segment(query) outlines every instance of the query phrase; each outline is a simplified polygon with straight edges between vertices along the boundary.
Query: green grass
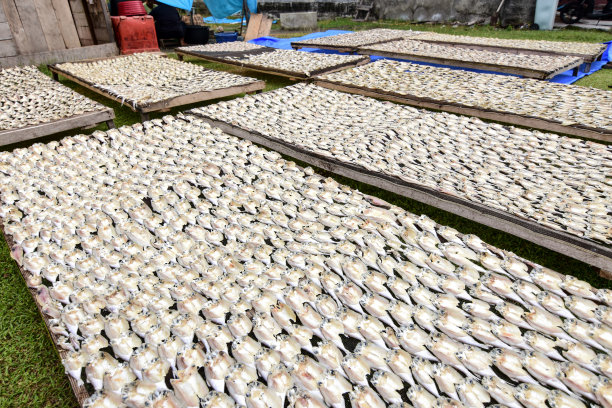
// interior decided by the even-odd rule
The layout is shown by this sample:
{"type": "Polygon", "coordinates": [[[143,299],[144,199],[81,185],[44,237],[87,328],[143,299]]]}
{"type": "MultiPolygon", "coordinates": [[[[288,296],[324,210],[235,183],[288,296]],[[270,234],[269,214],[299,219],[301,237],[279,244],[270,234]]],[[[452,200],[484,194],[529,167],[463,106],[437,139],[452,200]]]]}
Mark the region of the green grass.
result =
{"type": "MultiPolygon", "coordinates": [[[[63,373],[63,368],[35,305],[9,253],[5,241],[0,241],[0,407],[77,407],[77,402],[63,373]]],[[[321,173],[368,194],[374,195],[417,214],[425,214],[442,224],[451,226],[464,233],[474,233],[489,243],[513,252],[520,256],[558,271],[576,276],[588,281],[597,287],[612,287],[612,283],[598,277],[594,268],[577,261],[510,235],[469,221],[465,219],[406,198],[346,178],[333,175],[319,169],[321,173]]],[[[319,22],[321,30],[334,28],[357,29],[380,27],[431,30],[472,35],[494,36],[506,38],[540,38],[569,41],[603,41],[610,38],[610,34],[581,30],[567,30],[547,32],[496,29],[488,27],[457,27],[433,25],[413,25],[396,22],[353,23],[349,18],[319,22]]],[[[122,106],[65,79],[61,79],[62,83],[93,99],[113,108],[116,115],[116,126],[130,125],[140,121],[140,117],[126,106],[122,106]]],[[[209,63],[186,58],[191,62],[210,68],[254,77],[267,81],[266,91],[290,85],[294,81],[221,64],[209,63]]],[[[612,84],[612,71],[608,71],[584,78],[580,83],[586,86],[593,86],[606,89],[608,84],[612,84]]],[[[90,133],[97,129],[106,130],[105,124],[88,130],[67,132],[36,141],[45,142],[80,133],[90,133]]],[[[219,102],[215,100],[185,107],[175,108],[166,113],[153,113],[152,118],[175,113],[194,107],[219,102]]],[[[295,33],[282,33],[283,37],[299,35],[295,33]]],[[[50,72],[44,67],[40,67],[46,74],[50,72]]],[[[12,150],[16,145],[3,148],[12,150]]],[[[32,142],[20,144],[25,146],[32,142]]]]}

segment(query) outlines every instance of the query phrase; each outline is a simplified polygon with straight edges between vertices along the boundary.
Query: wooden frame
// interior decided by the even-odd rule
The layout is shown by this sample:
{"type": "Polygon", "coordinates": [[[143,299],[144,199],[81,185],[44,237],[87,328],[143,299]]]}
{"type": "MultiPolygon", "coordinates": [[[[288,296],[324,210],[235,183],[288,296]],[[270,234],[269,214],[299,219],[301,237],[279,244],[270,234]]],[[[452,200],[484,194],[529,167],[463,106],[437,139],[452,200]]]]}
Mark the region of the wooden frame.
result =
{"type": "Polygon", "coordinates": [[[306,44],[298,42],[291,42],[291,47],[296,50],[303,48],[314,48],[332,50],[340,52],[349,53],[356,53],[360,47],[362,47],[379,44],[406,39],[402,36],[398,36],[397,38],[393,38],[374,42],[365,44],[358,46],[335,46],[323,43],[317,43],[319,44],[312,43],[306,44]]]}
{"type": "Polygon", "coordinates": [[[396,177],[369,171],[356,165],[339,161],[310,151],[295,145],[235,126],[193,111],[189,113],[199,116],[212,125],[229,134],[248,140],[328,171],[413,199],[471,220],[522,238],[557,252],[607,271],[612,270],[612,248],[584,239],[568,233],[543,226],[533,221],[452,195],[442,193],[434,189],[418,184],[406,182],[396,177]]]}
{"type": "MultiPolygon", "coordinates": [[[[97,87],[93,83],[77,77],[57,67],[57,64],[47,65],[52,72],[54,80],[59,80],[60,75],[86,88],[118,103],[124,104],[129,107],[132,111],[139,113],[142,121],[149,120],[149,112],[162,111],[178,106],[236,95],[243,93],[261,92],[265,87],[265,81],[256,81],[246,85],[242,85],[209,91],[197,92],[146,104],[131,103],[120,97],[113,95],[108,92],[97,87]]],[[[117,56],[116,58],[123,58],[127,56],[117,56]]],[[[83,63],[89,61],[79,61],[83,63]]]]}
{"type": "Polygon", "coordinates": [[[419,41],[432,43],[440,45],[474,49],[480,50],[500,52],[516,54],[522,54],[550,56],[550,55],[563,56],[573,56],[581,58],[586,63],[591,63],[601,58],[606,49],[607,48],[602,49],[599,53],[593,54],[584,54],[552,51],[538,50],[526,48],[520,48],[496,46],[495,45],[473,44],[468,42],[464,43],[458,42],[439,41],[428,39],[421,39],[417,37],[413,38],[419,41]]]}
{"type": "Polygon", "coordinates": [[[105,122],[110,130],[115,127],[114,121],[115,115],[113,109],[106,107],[98,111],[90,112],[49,122],[28,126],[22,128],[6,130],[0,130],[0,146],[7,145],[24,141],[43,137],[65,131],[93,126],[105,122]]]}
{"type": "Polygon", "coordinates": [[[357,54],[366,55],[379,56],[383,57],[444,65],[450,66],[491,71],[523,76],[524,77],[538,79],[549,79],[559,74],[568,70],[573,70],[573,75],[576,76],[579,68],[582,64],[582,60],[575,63],[566,65],[553,71],[546,71],[526,68],[498,65],[497,64],[465,61],[458,59],[453,59],[442,57],[414,55],[416,54],[401,53],[382,51],[362,47],[357,50],[357,54]]]}
{"type": "Polygon", "coordinates": [[[299,79],[303,80],[311,78],[317,75],[327,74],[348,68],[363,65],[370,62],[369,57],[364,57],[361,59],[354,62],[348,62],[335,65],[331,67],[314,71],[309,75],[302,72],[292,71],[263,67],[259,65],[230,60],[221,56],[213,56],[191,51],[176,50],[176,54],[181,62],[187,56],[207,61],[221,63],[236,66],[247,69],[272,75],[287,77],[291,79],[299,79]]]}
{"type": "MultiPolygon", "coordinates": [[[[34,302],[38,310],[39,314],[44,322],[47,334],[51,339],[58,354],[61,360],[67,356],[68,352],[58,347],[59,337],[52,332],[50,328],[49,318],[43,313],[41,306],[36,299],[37,294],[36,290],[27,286],[27,277],[31,274],[16,263],[24,283],[34,302]]],[[[83,384],[79,385],[77,381],[71,376],[69,374],[65,374],[69,382],[73,392],[80,406],[82,407],[86,399],[91,396],[83,384]]],[[[1,224],[0,229],[10,251],[14,244],[11,236],[6,234],[1,224]]]]}
{"type": "Polygon", "coordinates": [[[501,111],[489,110],[451,102],[419,97],[412,95],[404,95],[393,92],[376,89],[359,87],[335,82],[320,78],[314,78],[314,84],[330,89],[377,98],[420,107],[470,116],[521,126],[530,127],[546,131],[571,135],[607,142],[612,142],[612,131],[604,129],[590,128],[579,126],[565,125],[555,121],[541,118],[524,116],[517,114],[501,111]]]}

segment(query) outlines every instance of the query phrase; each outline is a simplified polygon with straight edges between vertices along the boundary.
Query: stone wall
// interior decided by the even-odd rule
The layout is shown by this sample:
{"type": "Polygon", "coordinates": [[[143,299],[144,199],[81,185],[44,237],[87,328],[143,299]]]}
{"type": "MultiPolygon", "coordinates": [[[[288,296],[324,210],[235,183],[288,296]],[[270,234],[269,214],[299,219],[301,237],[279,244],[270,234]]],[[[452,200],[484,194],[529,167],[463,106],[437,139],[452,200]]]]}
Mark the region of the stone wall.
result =
{"type": "MultiPolygon", "coordinates": [[[[375,10],[379,18],[386,19],[422,22],[457,22],[470,24],[481,23],[488,23],[500,3],[500,0],[375,0],[375,10]]],[[[507,0],[502,9],[500,21],[502,25],[518,25],[532,23],[535,7],[535,0],[507,0]]]]}

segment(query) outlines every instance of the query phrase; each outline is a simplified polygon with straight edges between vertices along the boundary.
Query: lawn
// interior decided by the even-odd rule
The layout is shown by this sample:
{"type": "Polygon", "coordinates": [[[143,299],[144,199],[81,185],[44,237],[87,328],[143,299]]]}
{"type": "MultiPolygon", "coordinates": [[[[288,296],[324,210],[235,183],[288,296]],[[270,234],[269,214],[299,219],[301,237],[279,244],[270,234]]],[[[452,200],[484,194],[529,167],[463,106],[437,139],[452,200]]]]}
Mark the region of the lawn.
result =
{"type": "MultiPolygon", "coordinates": [[[[0,240],[0,334],[0,407],[76,407],[77,403],[72,393],[58,356],[47,334],[45,327],[14,263],[10,257],[5,241],[0,240]]],[[[599,278],[592,267],[510,235],[479,225],[457,216],[385,191],[341,177],[332,175],[320,170],[323,174],[331,176],[341,182],[419,214],[426,214],[441,224],[449,225],[464,233],[476,234],[489,243],[514,252],[518,255],[558,271],[576,276],[588,281],[597,287],[612,287],[610,281],[599,278]]],[[[347,18],[319,22],[320,29],[363,29],[377,27],[385,27],[403,29],[430,30],[447,33],[514,38],[601,42],[612,39],[610,33],[570,29],[548,32],[497,29],[489,27],[453,27],[449,25],[429,25],[392,22],[355,23],[347,18]]],[[[139,115],[125,106],[115,103],[71,82],[62,79],[62,83],[114,109],[117,126],[129,125],[140,121],[139,115]]],[[[200,62],[187,57],[188,61],[212,68],[255,77],[267,81],[266,91],[290,85],[293,81],[219,64],[200,62]]],[[[606,89],[612,84],[612,70],[603,70],[581,80],[578,84],[606,89]]],[[[175,114],[189,108],[217,102],[210,102],[172,109],[169,113],[175,114]]],[[[40,140],[44,142],[84,131],[74,131],[40,140]]],[[[96,129],[106,130],[105,124],[84,132],[89,133],[96,129]]],[[[284,36],[296,36],[300,33],[277,33],[284,36]]],[[[151,114],[151,118],[160,117],[168,113],[151,114]]],[[[45,73],[50,74],[46,68],[41,67],[45,73]]]]}

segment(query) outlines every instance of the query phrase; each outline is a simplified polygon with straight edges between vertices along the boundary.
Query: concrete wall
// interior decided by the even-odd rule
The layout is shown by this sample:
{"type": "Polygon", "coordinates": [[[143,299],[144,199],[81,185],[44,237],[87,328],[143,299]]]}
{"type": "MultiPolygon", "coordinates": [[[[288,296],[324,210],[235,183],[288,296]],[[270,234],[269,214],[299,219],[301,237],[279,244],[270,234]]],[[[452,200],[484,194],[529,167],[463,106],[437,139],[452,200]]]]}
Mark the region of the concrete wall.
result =
{"type": "Polygon", "coordinates": [[[301,0],[297,1],[289,0],[258,0],[258,11],[278,16],[281,13],[304,12],[317,12],[319,19],[331,18],[343,16],[354,16],[358,0],[301,0]]]}
{"type": "MultiPolygon", "coordinates": [[[[423,22],[450,22],[455,21],[463,23],[488,23],[491,17],[499,5],[500,0],[375,0],[375,9],[378,17],[384,19],[401,20],[423,22]]],[[[501,12],[501,25],[518,25],[533,22],[533,16],[535,8],[535,0],[507,0],[501,12]]]]}
{"type": "MultiPolygon", "coordinates": [[[[374,0],[374,9],[378,18],[385,19],[424,22],[456,22],[473,24],[478,23],[488,23],[492,15],[500,4],[500,0],[374,0]]],[[[354,16],[357,0],[258,0],[258,10],[277,16],[281,13],[302,12],[318,12],[318,19],[331,18],[341,16],[354,16]]],[[[535,0],[506,0],[500,16],[500,24],[505,25],[519,25],[532,23],[535,7],[535,0]]]]}

